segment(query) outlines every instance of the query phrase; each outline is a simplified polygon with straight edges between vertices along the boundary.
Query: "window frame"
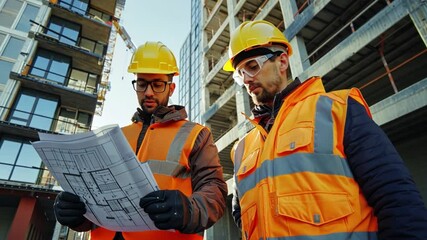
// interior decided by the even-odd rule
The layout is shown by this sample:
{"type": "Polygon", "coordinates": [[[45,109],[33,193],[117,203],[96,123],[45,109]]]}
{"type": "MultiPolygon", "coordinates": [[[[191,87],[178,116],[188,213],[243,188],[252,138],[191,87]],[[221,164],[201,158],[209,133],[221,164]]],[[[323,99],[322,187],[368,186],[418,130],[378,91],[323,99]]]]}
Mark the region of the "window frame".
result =
{"type": "Polygon", "coordinates": [[[8,117],[7,118],[7,122],[14,123],[20,125],[49,131],[53,129],[59,106],[60,106],[60,101],[59,97],[51,95],[26,89],[24,89],[19,92],[8,117]],[[49,116],[38,113],[44,110],[43,106],[38,104],[43,104],[48,101],[53,102],[55,105],[53,113],[49,116]],[[39,122],[35,122],[41,119],[47,119],[51,122],[47,122],[49,127],[38,126],[34,126],[34,124],[39,124],[39,122]],[[20,102],[23,97],[29,97],[34,99],[31,106],[30,106],[24,102],[20,102]],[[18,108],[20,104],[32,108],[28,111],[22,110],[18,108]],[[41,109],[38,107],[42,107],[41,109]],[[43,100],[44,102],[40,101],[43,100]]]}
{"type": "Polygon", "coordinates": [[[42,174],[42,170],[44,165],[40,157],[36,154],[31,153],[30,155],[39,160],[37,166],[21,165],[20,162],[20,157],[26,155],[23,155],[25,149],[32,149],[35,151],[31,144],[29,140],[6,135],[0,138],[0,154],[3,148],[6,141],[12,142],[18,144],[16,153],[15,153],[13,161],[9,162],[4,161],[0,160],[0,165],[1,169],[5,169],[10,166],[9,172],[9,174],[6,179],[2,173],[1,179],[4,179],[8,181],[20,182],[36,184],[39,182],[42,174]],[[19,174],[19,175],[29,177],[29,172],[33,173],[34,178],[33,181],[29,181],[23,178],[19,179],[14,179],[14,174],[19,174]],[[27,170],[27,174],[24,174],[17,172],[23,170],[27,170]]]}
{"type": "MultiPolygon", "coordinates": [[[[69,77],[69,71],[71,70],[72,66],[72,58],[68,56],[64,55],[51,51],[41,48],[40,47],[34,57],[34,60],[30,68],[29,75],[30,75],[42,78],[62,85],[67,85],[69,80],[68,75],[69,77]],[[57,60],[61,59],[64,64],[65,60],[68,65],[67,70],[63,73],[61,74],[56,72],[50,71],[53,64],[51,63],[57,62],[61,63],[62,62],[57,60]],[[36,66],[38,59],[44,57],[49,60],[47,60],[46,69],[36,66]],[[62,81],[58,81],[52,78],[48,78],[50,74],[56,76],[62,77],[62,81]],[[45,74],[40,74],[33,72],[35,71],[40,71],[44,73],[45,74]],[[45,56],[41,55],[43,54],[47,54],[45,56]]],[[[43,59],[39,60],[43,62],[43,59]]]]}

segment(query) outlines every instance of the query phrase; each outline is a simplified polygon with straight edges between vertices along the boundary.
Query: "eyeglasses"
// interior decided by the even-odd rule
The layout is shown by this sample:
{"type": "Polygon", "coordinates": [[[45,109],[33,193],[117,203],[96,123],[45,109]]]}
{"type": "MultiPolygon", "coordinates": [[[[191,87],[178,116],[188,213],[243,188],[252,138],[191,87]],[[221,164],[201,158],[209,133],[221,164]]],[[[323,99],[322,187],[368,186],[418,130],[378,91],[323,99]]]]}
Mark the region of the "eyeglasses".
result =
{"type": "Polygon", "coordinates": [[[153,81],[137,80],[133,80],[132,83],[132,85],[135,91],[139,92],[143,92],[147,90],[148,86],[150,85],[153,92],[158,93],[162,93],[165,91],[166,87],[166,85],[172,83],[171,81],[165,82],[167,81],[153,81]]]}
{"type": "Polygon", "coordinates": [[[234,80],[240,85],[243,85],[244,76],[245,72],[248,76],[253,77],[259,73],[265,62],[275,56],[277,56],[277,54],[273,53],[268,53],[268,54],[250,58],[240,63],[239,64],[235,69],[233,76],[234,80]]]}

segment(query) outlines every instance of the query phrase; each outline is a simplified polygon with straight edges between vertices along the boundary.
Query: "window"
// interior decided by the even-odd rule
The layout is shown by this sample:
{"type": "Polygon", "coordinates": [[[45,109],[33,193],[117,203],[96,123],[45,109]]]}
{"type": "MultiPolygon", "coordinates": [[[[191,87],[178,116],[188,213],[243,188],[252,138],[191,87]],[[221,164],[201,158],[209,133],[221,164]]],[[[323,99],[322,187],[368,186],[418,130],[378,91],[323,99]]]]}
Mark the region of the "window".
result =
{"type": "Polygon", "coordinates": [[[38,93],[33,92],[25,90],[20,93],[17,101],[12,109],[11,114],[9,118],[9,122],[25,126],[46,130],[50,130],[56,110],[58,105],[58,101],[56,98],[38,93]]]}
{"type": "Polygon", "coordinates": [[[65,20],[60,18],[55,17],[51,17],[50,21],[48,25],[48,30],[45,32],[49,35],[59,40],[60,42],[74,46],[76,46],[78,41],[80,31],[80,27],[79,25],[65,20]]]}
{"type": "Polygon", "coordinates": [[[55,131],[60,133],[69,134],[84,132],[88,131],[90,128],[90,124],[92,119],[92,115],[88,113],[77,111],[73,109],[61,108],[58,120],[55,131]]]}
{"type": "Polygon", "coordinates": [[[14,0],[6,0],[6,2],[3,8],[0,12],[0,25],[9,28],[11,28],[17,16],[17,15],[23,4],[23,2],[22,1],[14,0]]]}
{"type": "Polygon", "coordinates": [[[39,7],[27,4],[23,13],[16,27],[16,31],[17,30],[25,32],[29,32],[30,28],[31,28],[31,24],[30,20],[35,20],[36,17],[39,10],[39,7]]]}
{"type": "Polygon", "coordinates": [[[10,180],[15,181],[32,183],[36,183],[40,172],[40,168],[42,165],[41,159],[32,146],[28,141],[6,137],[0,140],[0,179],[10,180]]]}
{"type": "Polygon", "coordinates": [[[33,75],[57,82],[63,85],[65,84],[66,76],[67,76],[71,61],[69,57],[52,52],[43,49],[39,49],[34,61],[34,64],[30,70],[30,74],[33,75]]]}
{"type": "Polygon", "coordinates": [[[11,71],[14,64],[13,62],[3,61],[5,60],[0,60],[0,84],[6,84],[9,78],[10,71],[11,71]]]}
{"type": "Polygon", "coordinates": [[[72,69],[71,72],[69,81],[68,86],[69,87],[76,90],[83,91],[93,94],[95,94],[96,93],[97,75],[88,73],[76,69],[72,69]]]}
{"type": "Polygon", "coordinates": [[[59,5],[64,7],[72,11],[85,15],[89,4],[89,0],[60,0],[59,3],[59,5]]]}
{"type": "Polygon", "coordinates": [[[105,45],[101,44],[86,38],[81,38],[80,45],[81,47],[86,49],[89,51],[99,55],[103,55],[104,51],[104,49],[105,45]]]}
{"type": "Polygon", "coordinates": [[[105,22],[107,22],[111,21],[111,16],[107,14],[106,14],[94,9],[89,9],[89,15],[92,16],[96,16],[103,20],[105,22]]]}
{"type": "Polygon", "coordinates": [[[24,44],[24,40],[19,39],[14,37],[11,37],[8,42],[2,54],[2,56],[14,59],[18,59],[17,58],[24,44]]]}
{"type": "Polygon", "coordinates": [[[0,84],[6,84],[9,78],[10,71],[11,71],[15,62],[14,60],[17,59],[21,51],[25,41],[21,39],[14,37],[8,37],[8,35],[2,34],[0,34],[0,84]],[[3,50],[2,48],[2,44],[4,48],[3,50]],[[6,41],[6,43],[2,43],[6,41]]]}

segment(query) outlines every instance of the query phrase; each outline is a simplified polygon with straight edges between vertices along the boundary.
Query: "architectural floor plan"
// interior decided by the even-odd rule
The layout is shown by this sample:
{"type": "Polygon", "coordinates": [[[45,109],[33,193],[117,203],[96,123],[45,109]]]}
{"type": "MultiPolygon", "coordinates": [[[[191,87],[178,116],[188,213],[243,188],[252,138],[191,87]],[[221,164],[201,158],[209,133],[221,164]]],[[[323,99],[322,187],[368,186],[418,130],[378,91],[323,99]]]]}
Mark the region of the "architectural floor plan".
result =
{"type": "Polygon", "coordinates": [[[157,229],[149,217],[139,206],[139,200],[148,193],[159,189],[148,165],[139,162],[122,133],[118,125],[109,125],[94,131],[73,135],[56,135],[40,133],[40,141],[32,143],[45,165],[51,172],[64,190],[79,195],[86,205],[87,211],[85,215],[89,220],[98,225],[116,231],[140,231],[157,229]]]}

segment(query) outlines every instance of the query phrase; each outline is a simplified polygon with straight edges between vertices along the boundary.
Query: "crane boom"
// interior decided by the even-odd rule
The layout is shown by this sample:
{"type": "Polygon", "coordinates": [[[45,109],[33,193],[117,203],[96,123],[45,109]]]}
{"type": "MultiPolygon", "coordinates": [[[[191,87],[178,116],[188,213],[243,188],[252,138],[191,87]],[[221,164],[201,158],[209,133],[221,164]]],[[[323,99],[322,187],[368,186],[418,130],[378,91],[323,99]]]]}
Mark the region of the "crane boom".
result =
{"type": "Polygon", "coordinates": [[[136,46],[134,44],[131,40],[130,36],[127,32],[124,27],[119,24],[118,20],[114,19],[113,20],[112,22],[117,32],[121,37],[125,43],[128,49],[129,49],[133,52],[132,53],[136,50],[136,46]]]}

